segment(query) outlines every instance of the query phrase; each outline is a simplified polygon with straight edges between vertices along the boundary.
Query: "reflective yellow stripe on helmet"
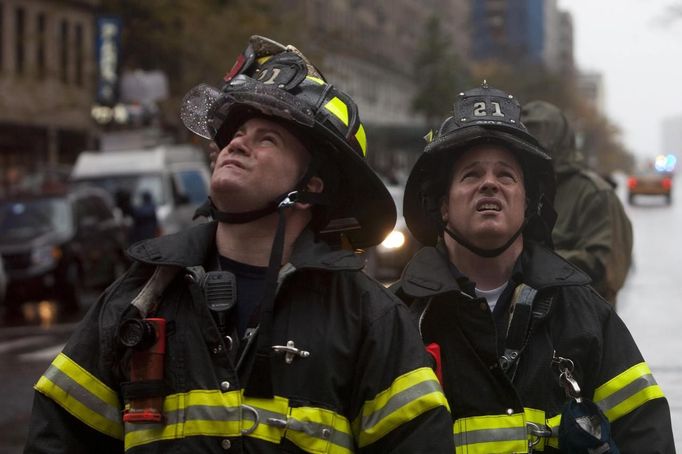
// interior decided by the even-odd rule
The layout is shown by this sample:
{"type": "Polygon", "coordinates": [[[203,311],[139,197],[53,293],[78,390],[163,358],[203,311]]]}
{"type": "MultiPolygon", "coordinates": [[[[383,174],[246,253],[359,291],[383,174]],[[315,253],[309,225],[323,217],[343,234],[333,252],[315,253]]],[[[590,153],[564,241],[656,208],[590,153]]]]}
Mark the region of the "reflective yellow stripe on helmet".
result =
{"type": "Polygon", "coordinates": [[[34,388],[39,392],[50,398],[82,422],[100,432],[115,438],[123,439],[123,425],[121,419],[121,406],[117,394],[110,388],[63,353],[60,353],[51,364],[46,372],[39,380],[34,388]]]}
{"type": "Polygon", "coordinates": [[[349,123],[348,112],[348,108],[346,104],[338,97],[333,97],[330,101],[326,103],[324,107],[330,112],[336,116],[347,127],[349,123]]]}
{"type": "Polygon", "coordinates": [[[324,85],[326,83],[323,79],[316,77],[308,75],[307,77],[306,75],[306,79],[308,79],[320,85],[324,85]]]}
{"type": "Polygon", "coordinates": [[[145,444],[171,439],[178,439],[190,436],[205,436],[238,437],[243,435],[278,444],[285,437],[306,452],[325,452],[343,454],[352,453],[354,445],[348,420],[342,416],[329,410],[311,407],[302,407],[290,408],[286,398],[276,396],[272,399],[245,398],[241,391],[222,392],[217,390],[196,390],[186,393],[174,394],[164,398],[164,424],[126,424],[125,448],[128,449],[145,444]],[[258,416],[257,424],[254,410],[258,416]]]}
{"type": "Polygon", "coordinates": [[[524,453],[528,452],[529,440],[534,442],[534,450],[543,450],[546,442],[544,438],[537,439],[528,432],[528,423],[533,423],[539,426],[545,426],[545,414],[541,410],[526,408],[523,413],[487,415],[456,419],[453,426],[455,449],[456,454],[486,454],[496,452],[513,452],[524,453]]]}
{"type": "Polygon", "coordinates": [[[359,416],[354,420],[353,427],[360,447],[366,446],[376,441],[401,425],[436,407],[442,406],[449,407],[432,368],[424,367],[407,373],[397,378],[390,387],[377,395],[373,400],[365,402],[359,416]]]}
{"type": "Polygon", "coordinates": [[[360,122],[357,132],[356,130],[355,136],[362,150],[364,156],[366,157],[366,153],[367,143],[365,131],[363,126],[360,122]]]}
{"type": "Polygon", "coordinates": [[[650,400],[665,397],[653,376],[650,369],[646,363],[642,362],[630,368],[596,389],[594,396],[594,401],[602,410],[611,422],[621,418],[650,400]]]}

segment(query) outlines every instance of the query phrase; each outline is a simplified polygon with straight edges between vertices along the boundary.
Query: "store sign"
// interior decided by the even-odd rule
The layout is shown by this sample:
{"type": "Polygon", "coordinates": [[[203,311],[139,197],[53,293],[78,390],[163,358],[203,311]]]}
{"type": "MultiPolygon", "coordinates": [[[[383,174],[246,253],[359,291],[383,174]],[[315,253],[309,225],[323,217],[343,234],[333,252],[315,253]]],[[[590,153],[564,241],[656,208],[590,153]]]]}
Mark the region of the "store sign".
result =
{"type": "Polygon", "coordinates": [[[102,16],[97,19],[96,38],[96,56],[98,68],[98,78],[96,100],[99,105],[113,106],[117,100],[119,56],[120,52],[121,21],[120,18],[115,16],[102,16]]]}

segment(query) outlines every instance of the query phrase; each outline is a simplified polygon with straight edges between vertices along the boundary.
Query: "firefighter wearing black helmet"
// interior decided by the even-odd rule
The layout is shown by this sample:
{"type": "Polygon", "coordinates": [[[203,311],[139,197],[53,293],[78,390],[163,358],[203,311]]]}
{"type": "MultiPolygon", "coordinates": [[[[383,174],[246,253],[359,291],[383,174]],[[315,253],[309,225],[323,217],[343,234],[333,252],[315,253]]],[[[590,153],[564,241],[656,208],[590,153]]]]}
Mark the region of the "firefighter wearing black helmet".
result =
{"type": "Polygon", "coordinates": [[[301,452],[318,453],[454,451],[447,403],[406,308],[391,293],[361,271],[363,264],[351,250],[379,243],[395,222],[395,208],[387,189],[365,163],[365,133],[354,101],[327,81],[297,49],[255,35],[226,77],[221,90],[203,84],[190,91],[183,101],[181,116],[188,129],[216,143],[220,149],[212,176],[211,199],[196,212],[214,220],[180,233],[132,245],[133,268],[103,295],[62,352],[38,381],[27,452],[301,452]]]}
{"type": "Polygon", "coordinates": [[[426,246],[414,256],[392,289],[410,306],[442,384],[452,412],[456,452],[532,452],[609,453],[674,452],[668,403],[626,327],[614,311],[588,284],[589,277],[551,250],[551,231],[556,216],[551,205],[555,187],[551,161],[520,121],[520,106],[512,96],[485,85],[460,94],[451,117],[445,120],[413,167],[405,188],[404,211],[409,230],[426,246]],[[601,435],[596,437],[586,433],[588,427],[601,435]],[[588,421],[583,430],[578,422],[588,421]]]}

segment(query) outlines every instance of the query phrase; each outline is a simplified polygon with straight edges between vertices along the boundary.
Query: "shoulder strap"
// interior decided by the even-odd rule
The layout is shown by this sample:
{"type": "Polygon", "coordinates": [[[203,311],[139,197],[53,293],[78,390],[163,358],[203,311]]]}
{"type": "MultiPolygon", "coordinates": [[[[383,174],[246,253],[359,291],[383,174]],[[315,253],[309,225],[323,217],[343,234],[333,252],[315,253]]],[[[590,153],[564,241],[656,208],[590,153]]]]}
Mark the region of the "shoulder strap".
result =
{"type": "Polygon", "coordinates": [[[533,316],[533,302],[537,294],[537,290],[523,283],[516,287],[512,300],[512,310],[508,326],[505,343],[505,351],[499,360],[501,368],[505,371],[510,379],[513,380],[519,360],[520,355],[526,344],[530,333],[531,323],[533,316]]]}

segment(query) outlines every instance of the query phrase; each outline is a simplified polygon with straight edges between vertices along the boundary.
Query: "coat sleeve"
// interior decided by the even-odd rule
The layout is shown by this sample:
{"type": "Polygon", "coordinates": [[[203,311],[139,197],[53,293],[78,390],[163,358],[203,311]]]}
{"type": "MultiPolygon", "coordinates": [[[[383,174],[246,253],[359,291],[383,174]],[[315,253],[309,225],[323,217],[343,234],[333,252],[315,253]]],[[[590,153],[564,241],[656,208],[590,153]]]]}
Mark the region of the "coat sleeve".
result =
{"type": "Polygon", "coordinates": [[[389,299],[390,306],[370,324],[359,353],[359,368],[356,376],[352,410],[356,416],[352,422],[353,433],[361,453],[373,453],[455,452],[452,430],[452,422],[447,403],[433,370],[429,366],[429,361],[417,329],[403,304],[386,292],[382,292],[380,297],[389,299]]]}
{"type": "Polygon", "coordinates": [[[612,252],[613,238],[612,239],[613,221],[611,214],[610,201],[605,191],[599,191],[591,195],[582,206],[580,215],[577,220],[576,230],[572,234],[575,241],[571,249],[562,249],[558,247],[556,252],[564,258],[577,266],[588,274],[592,278],[594,286],[600,293],[604,294],[605,277],[609,256],[612,252]]]}
{"type": "Polygon", "coordinates": [[[644,360],[635,342],[627,328],[616,312],[610,309],[603,326],[603,343],[600,369],[593,398],[611,422],[612,434],[621,454],[650,453],[675,453],[669,406],[661,388],[657,383],[648,365],[644,360]]]}
{"type": "Polygon", "coordinates": [[[32,414],[27,442],[24,452],[26,454],[81,454],[91,453],[95,448],[99,454],[119,453],[123,452],[123,445],[122,441],[102,434],[88,426],[65,410],[58,403],[39,392],[35,392],[32,414]]]}
{"type": "Polygon", "coordinates": [[[108,301],[109,288],[87,313],[66,345],[35,384],[34,404],[29,425],[29,432],[25,453],[75,453],[98,452],[103,453],[123,451],[123,423],[121,417],[123,407],[119,391],[120,375],[117,370],[113,346],[117,312],[108,301]]]}

